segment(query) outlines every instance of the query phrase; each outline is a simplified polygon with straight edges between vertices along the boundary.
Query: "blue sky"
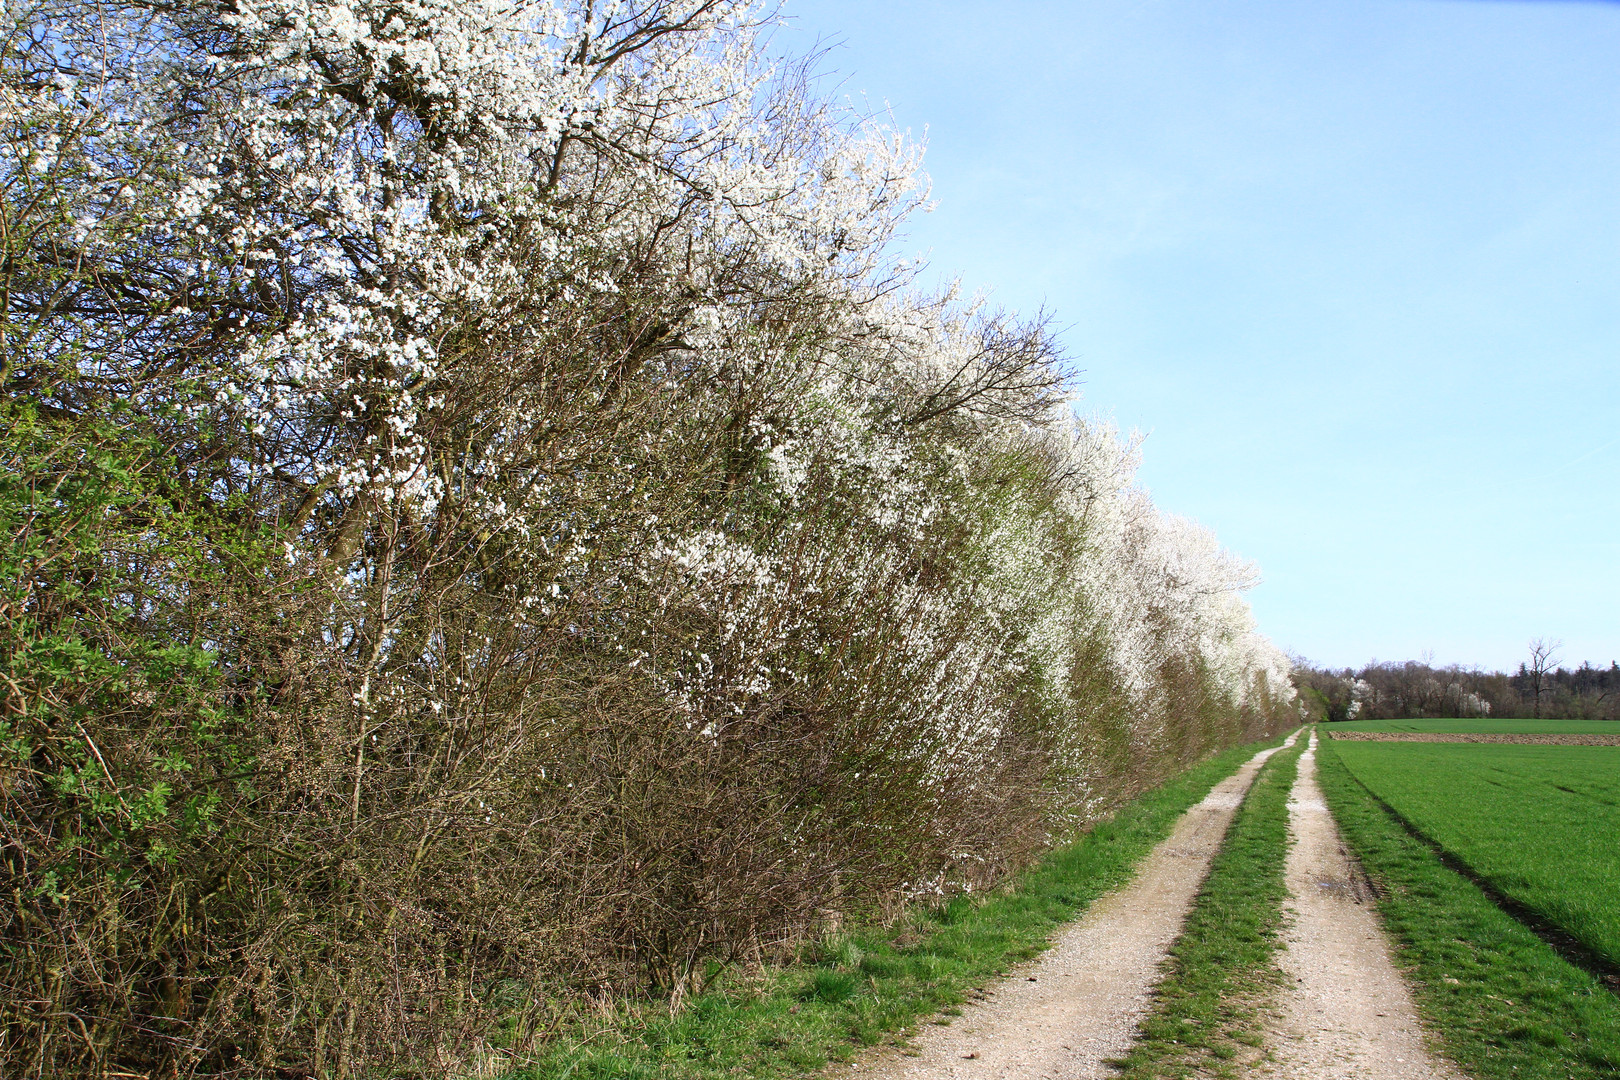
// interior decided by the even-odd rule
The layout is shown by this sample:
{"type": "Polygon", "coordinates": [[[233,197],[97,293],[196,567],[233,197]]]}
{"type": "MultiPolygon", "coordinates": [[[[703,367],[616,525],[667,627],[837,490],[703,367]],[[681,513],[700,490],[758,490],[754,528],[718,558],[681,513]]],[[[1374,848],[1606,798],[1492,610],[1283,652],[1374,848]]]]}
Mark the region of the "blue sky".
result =
{"type": "Polygon", "coordinates": [[[1280,645],[1333,666],[1412,658],[1493,667],[1516,665],[1530,636],[1562,638],[1565,662],[1620,660],[1620,4],[1454,0],[990,2],[791,0],[778,45],[793,52],[834,44],[822,67],[926,140],[937,210],[914,221],[907,247],[928,253],[933,270],[1023,312],[1046,304],[1082,374],[1086,408],[1148,433],[1142,478],[1162,507],[1200,519],[1264,574],[1251,599],[1262,628],[1280,645]]]}

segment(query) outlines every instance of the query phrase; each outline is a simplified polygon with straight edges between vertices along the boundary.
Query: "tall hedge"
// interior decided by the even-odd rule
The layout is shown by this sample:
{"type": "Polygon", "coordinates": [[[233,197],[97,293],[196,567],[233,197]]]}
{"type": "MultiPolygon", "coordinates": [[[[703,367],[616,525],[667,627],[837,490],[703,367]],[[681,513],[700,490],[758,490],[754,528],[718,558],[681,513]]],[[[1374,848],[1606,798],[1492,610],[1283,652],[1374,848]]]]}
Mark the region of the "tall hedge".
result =
{"type": "Polygon", "coordinates": [[[0,341],[0,878],[0,1056],[17,1075],[451,1073],[495,1033],[521,1050],[568,1000],[654,989],[680,999],[712,961],[773,956],[830,917],[904,897],[985,886],[1141,787],[1217,747],[1276,729],[1291,708],[1283,658],[1256,633],[1240,594],[1251,573],[1193,524],[1160,514],[1132,481],[1133,444],[1074,414],[1064,363],[1044,327],[924,290],[889,242],[924,194],[908,139],[816,95],[805,69],[766,52],[767,14],[731,0],[524,3],[484,0],[23,0],[0,15],[0,341]]]}

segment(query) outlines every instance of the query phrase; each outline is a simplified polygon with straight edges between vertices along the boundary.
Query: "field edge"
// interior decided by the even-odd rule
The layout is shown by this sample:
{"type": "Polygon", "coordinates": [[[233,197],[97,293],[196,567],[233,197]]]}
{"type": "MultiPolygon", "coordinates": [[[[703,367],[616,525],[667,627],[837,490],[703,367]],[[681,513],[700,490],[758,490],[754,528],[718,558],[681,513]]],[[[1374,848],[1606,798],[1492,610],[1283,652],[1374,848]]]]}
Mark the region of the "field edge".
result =
{"type": "Polygon", "coordinates": [[[1319,743],[1318,780],[1348,848],[1375,885],[1379,914],[1437,1049],[1478,1080],[1612,1080],[1620,1070],[1620,1002],[1586,971],[1569,963],[1529,928],[1502,909],[1468,877],[1445,864],[1432,843],[1415,832],[1347,768],[1327,739],[1319,743]]]}

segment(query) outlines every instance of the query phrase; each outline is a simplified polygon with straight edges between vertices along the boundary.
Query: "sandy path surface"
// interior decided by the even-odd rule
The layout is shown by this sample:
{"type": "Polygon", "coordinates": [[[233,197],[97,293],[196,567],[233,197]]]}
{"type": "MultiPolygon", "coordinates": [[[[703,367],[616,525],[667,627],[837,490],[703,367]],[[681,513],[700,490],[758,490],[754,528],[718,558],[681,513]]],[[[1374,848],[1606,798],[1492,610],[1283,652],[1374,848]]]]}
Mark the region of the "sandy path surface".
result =
{"type": "Polygon", "coordinates": [[[1280,964],[1290,983],[1279,1003],[1281,1017],[1267,1035],[1276,1060],[1260,1069],[1294,1080],[1463,1080],[1460,1071],[1426,1051],[1419,1020],[1409,992],[1392,963],[1389,948],[1373,908],[1370,888],[1350,860],[1316,783],[1315,734],[1300,760],[1298,776],[1290,797],[1290,830],[1295,841],[1288,856],[1287,875],[1293,918],[1280,964]]]}
{"type": "Polygon", "coordinates": [[[1105,1062],[1124,1053],[1160,973],[1159,965],[1178,933],[1234,813],[1259,769],[1275,749],[1256,755],[1183,816],[1172,835],[1152,851],[1129,884],[1095,902],[1082,917],[1061,933],[1052,949],[996,985],[949,1026],[930,1026],[915,1039],[913,1058],[890,1049],[867,1055],[850,1067],[854,1071],[888,1080],[1002,1080],[1015,1077],[1030,1080],[1100,1080],[1115,1073],[1105,1062]]]}

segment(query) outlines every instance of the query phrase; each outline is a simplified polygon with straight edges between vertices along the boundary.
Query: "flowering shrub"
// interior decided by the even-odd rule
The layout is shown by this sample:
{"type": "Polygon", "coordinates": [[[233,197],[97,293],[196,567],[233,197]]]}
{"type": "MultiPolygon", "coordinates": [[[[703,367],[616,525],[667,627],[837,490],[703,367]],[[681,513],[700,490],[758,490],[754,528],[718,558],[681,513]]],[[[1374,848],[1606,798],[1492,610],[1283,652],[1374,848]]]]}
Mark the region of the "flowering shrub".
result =
{"type": "Polygon", "coordinates": [[[1289,717],[1287,665],[1255,629],[1239,594],[1251,576],[1196,525],[1160,514],[1132,481],[1134,447],[1105,425],[1077,420],[1046,328],[915,288],[913,269],[884,255],[900,221],[923,200],[915,145],[812,94],[803,70],[765,56],[763,14],[736,0],[494,3],[489,0],[232,0],[228,4],[19,0],[0,22],[4,275],[0,784],[4,887],[0,1053],[23,1074],[446,1072],[494,1039],[520,1053],[570,999],[660,987],[678,1001],[712,961],[765,956],[801,940],[831,915],[906,896],[983,887],[1131,793],[1218,746],[1273,730],[1289,717]]]}

